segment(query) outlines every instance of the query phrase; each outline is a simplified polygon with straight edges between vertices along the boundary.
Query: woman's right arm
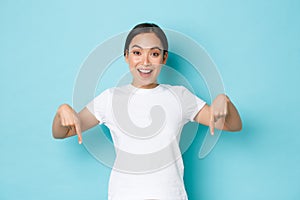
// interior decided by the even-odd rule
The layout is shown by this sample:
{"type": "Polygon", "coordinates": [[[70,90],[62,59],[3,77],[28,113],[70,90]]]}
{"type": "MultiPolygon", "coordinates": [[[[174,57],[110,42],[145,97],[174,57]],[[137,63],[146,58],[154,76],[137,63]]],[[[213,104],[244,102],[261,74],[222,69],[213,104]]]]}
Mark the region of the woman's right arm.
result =
{"type": "Polygon", "coordinates": [[[73,136],[77,134],[79,143],[80,145],[82,142],[82,132],[91,128],[99,124],[99,122],[96,118],[86,107],[83,109],[78,113],[70,106],[68,104],[64,104],[60,106],[59,107],[54,118],[52,128],[52,133],[54,138],[61,139],[68,137],[73,136]]]}

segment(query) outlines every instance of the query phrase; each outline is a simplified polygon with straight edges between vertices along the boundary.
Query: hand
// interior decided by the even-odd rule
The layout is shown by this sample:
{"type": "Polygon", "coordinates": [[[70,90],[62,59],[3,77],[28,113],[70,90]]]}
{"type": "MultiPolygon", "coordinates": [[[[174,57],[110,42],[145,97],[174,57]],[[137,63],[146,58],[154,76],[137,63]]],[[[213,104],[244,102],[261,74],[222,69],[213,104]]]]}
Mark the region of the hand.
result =
{"type": "Polygon", "coordinates": [[[228,104],[230,100],[229,99],[225,94],[219,94],[214,100],[210,108],[210,122],[209,124],[211,135],[214,135],[215,123],[220,120],[222,120],[223,125],[224,124],[226,116],[228,115],[228,104]]]}
{"type": "Polygon", "coordinates": [[[78,141],[80,145],[82,142],[82,136],[80,122],[78,115],[73,109],[72,107],[67,104],[62,104],[58,109],[57,113],[60,120],[62,126],[72,130],[72,132],[76,133],[78,136],[78,141]]]}

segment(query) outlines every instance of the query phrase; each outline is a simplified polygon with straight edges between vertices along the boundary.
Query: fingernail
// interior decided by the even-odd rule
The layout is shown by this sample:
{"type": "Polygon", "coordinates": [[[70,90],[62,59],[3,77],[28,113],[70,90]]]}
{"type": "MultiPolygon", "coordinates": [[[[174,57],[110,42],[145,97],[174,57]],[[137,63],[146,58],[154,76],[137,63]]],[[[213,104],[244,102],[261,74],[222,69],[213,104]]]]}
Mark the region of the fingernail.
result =
{"type": "Polygon", "coordinates": [[[82,141],[79,141],[79,144],[82,144],[82,141]]]}

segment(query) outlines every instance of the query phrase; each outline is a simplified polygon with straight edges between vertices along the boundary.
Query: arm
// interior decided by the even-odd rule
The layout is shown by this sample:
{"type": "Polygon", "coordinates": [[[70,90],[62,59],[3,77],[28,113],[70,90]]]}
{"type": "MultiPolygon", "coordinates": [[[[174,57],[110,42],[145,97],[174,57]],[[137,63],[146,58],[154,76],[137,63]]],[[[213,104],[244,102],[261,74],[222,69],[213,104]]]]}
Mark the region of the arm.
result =
{"type": "Polygon", "coordinates": [[[232,131],[240,131],[242,128],[242,122],[239,114],[237,110],[233,104],[227,96],[223,94],[219,94],[214,100],[211,106],[207,105],[204,106],[198,113],[195,118],[195,121],[202,124],[210,127],[210,131],[213,136],[214,133],[214,128],[216,128],[221,130],[232,131]]]}
{"type": "Polygon", "coordinates": [[[99,122],[91,112],[86,108],[83,109],[78,113],[70,106],[67,104],[62,104],[58,109],[54,118],[52,128],[52,134],[54,138],[61,139],[68,137],[73,136],[77,134],[78,135],[78,139],[80,144],[82,143],[82,137],[81,133],[84,131],[89,129],[98,124],[99,122]]]}

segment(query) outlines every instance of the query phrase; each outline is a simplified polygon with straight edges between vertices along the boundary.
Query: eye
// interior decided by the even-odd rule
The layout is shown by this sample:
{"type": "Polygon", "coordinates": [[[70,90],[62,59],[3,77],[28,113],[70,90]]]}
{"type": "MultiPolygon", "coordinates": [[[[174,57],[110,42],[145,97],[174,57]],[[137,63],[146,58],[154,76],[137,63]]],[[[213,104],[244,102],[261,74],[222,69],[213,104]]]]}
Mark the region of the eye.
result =
{"type": "Polygon", "coordinates": [[[138,56],[142,54],[140,53],[142,52],[135,50],[131,52],[133,53],[133,54],[138,56]]]}
{"type": "Polygon", "coordinates": [[[160,56],[160,52],[158,51],[154,51],[156,52],[153,52],[150,54],[154,57],[159,57],[160,56]]]}

